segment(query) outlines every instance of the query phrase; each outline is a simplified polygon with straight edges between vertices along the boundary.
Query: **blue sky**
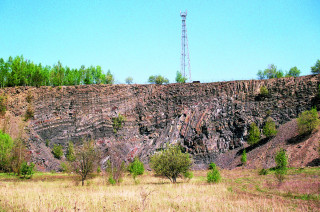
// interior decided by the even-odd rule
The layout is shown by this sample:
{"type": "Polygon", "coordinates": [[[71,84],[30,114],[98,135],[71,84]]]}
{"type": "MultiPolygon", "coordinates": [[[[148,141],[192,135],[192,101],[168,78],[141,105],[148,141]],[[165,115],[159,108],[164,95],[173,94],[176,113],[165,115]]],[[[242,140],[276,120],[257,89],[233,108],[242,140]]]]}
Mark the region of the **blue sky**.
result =
{"type": "Polygon", "coordinates": [[[192,75],[192,79],[204,82],[250,79],[256,78],[257,71],[267,68],[268,64],[274,64],[285,72],[295,65],[302,71],[302,75],[310,74],[310,69],[320,57],[320,0],[266,0],[226,1],[206,0],[190,1],[145,0],[85,1],[64,0],[59,1],[27,0],[0,0],[0,57],[6,59],[10,56],[14,56],[23,54],[26,59],[45,65],[53,65],[59,60],[65,65],[74,68],[79,68],[82,64],[86,66],[95,65],[100,65],[105,72],[110,69],[118,83],[123,83],[126,77],[132,76],[135,83],[146,83],[149,76],[159,74],[167,77],[173,83],[177,72],[180,68],[181,34],[181,22],[180,11],[188,9],[187,25],[192,75]]]}

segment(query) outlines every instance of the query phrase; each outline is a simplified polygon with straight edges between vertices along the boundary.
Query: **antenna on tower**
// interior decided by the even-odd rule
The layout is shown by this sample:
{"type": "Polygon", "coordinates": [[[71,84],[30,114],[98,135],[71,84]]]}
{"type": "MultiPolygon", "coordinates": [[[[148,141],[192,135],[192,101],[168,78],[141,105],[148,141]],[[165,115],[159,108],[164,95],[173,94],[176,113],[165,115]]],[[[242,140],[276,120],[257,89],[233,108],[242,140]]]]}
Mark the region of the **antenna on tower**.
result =
{"type": "Polygon", "coordinates": [[[188,43],[187,30],[186,26],[186,22],[187,10],[185,12],[181,12],[180,10],[180,15],[182,19],[182,27],[181,46],[181,71],[180,71],[183,77],[185,77],[189,78],[190,82],[192,82],[191,77],[191,72],[190,61],[188,43]],[[187,53],[188,66],[188,70],[189,72],[188,77],[185,71],[186,65],[186,55],[187,53]]]}

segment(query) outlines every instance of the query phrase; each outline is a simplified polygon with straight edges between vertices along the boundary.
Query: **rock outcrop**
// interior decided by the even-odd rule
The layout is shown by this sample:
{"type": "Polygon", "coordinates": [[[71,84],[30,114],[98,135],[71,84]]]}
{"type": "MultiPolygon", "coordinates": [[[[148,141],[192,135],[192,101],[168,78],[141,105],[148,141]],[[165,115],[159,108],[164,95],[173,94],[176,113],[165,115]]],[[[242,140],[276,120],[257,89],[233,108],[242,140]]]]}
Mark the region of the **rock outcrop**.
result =
{"type": "Polygon", "coordinates": [[[235,81],[210,83],[195,83],[160,85],[92,85],[32,88],[28,87],[5,88],[0,91],[8,95],[8,110],[15,116],[23,116],[29,107],[34,111],[34,118],[29,121],[27,129],[34,160],[44,169],[49,169],[57,167],[58,163],[52,156],[45,144],[46,140],[50,141],[50,145],[59,144],[66,146],[69,140],[79,144],[82,139],[94,139],[101,149],[112,147],[118,148],[125,159],[129,160],[138,155],[145,163],[153,152],[164,147],[169,143],[180,143],[186,151],[192,154],[196,164],[206,164],[215,160],[217,156],[231,150],[242,146],[246,142],[249,125],[254,122],[261,128],[268,117],[272,118],[278,126],[296,118],[301,112],[319,104],[318,99],[319,74],[301,77],[264,80],[235,81]],[[120,114],[125,116],[126,120],[121,128],[116,132],[113,128],[113,120],[120,114]],[[263,96],[259,94],[261,86],[267,86],[270,95],[263,96]],[[25,98],[32,95],[32,100],[28,103],[25,98]]]}

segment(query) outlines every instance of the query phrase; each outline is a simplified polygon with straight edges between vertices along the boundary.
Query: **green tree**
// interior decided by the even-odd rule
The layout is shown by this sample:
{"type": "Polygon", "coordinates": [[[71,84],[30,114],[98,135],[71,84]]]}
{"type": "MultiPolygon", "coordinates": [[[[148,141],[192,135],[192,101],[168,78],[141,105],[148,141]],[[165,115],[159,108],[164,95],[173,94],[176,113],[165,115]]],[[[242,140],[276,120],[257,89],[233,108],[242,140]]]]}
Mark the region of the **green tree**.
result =
{"type": "Polygon", "coordinates": [[[114,79],[113,75],[112,75],[110,70],[108,70],[107,74],[105,76],[105,84],[114,84],[114,79]]]}
{"type": "Polygon", "coordinates": [[[315,65],[311,67],[311,72],[314,74],[319,74],[320,72],[320,60],[318,59],[315,65]]]}
{"type": "Polygon", "coordinates": [[[207,173],[207,182],[210,183],[217,183],[221,181],[221,177],[218,167],[217,168],[216,164],[212,163],[211,164],[212,169],[207,173]]]}
{"type": "Polygon", "coordinates": [[[187,172],[191,169],[192,161],[188,153],[182,153],[180,147],[178,146],[170,146],[166,149],[161,151],[154,154],[150,159],[150,165],[157,175],[163,176],[168,178],[172,183],[176,183],[176,181],[177,177],[182,176],[180,175],[187,172]]]}
{"type": "Polygon", "coordinates": [[[13,143],[12,139],[9,134],[3,133],[0,129],[0,170],[4,171],[8,171],[10,167],[10,155],[13,147],[13,143]]]}
{"type": "Polygon", "coordinates": [[[11,156],[10,160],[11,164],[11,168],[14,173],[20,175],[21,171],[22,163],[26,161],[27,155],[27,150],[25,144],[21,138],[20,138],[13,140],[13,147],[11,151],[11,156]]]}
{"type": "Polygon", "coordinates": [[[149,77],[148,82],[152,84],[160,84],[158,85],[164,84],[168,84],[169,82],[170,81],[166,78],[160,75],[157,75],[153,76],[153,75],[149,77]]]}
{"type": "Polygon", "coordinates": [[[263,133],[267,138],[275,136],[277,134],[276,125],[275,127],[275,122],[270,118],[268,118],[263,128],[263,133]]]}
{"type": "Polygon", "coordinates": [[[135,158],[133,162],[129,164],[128,169],[128,170],[131,174],[134,180],[136,181],[136,177],[139,175],[142,175],[144,172],[144,164],[138,159],[140,158],[135,158]]]}
{"type": "Polygon", "coordinates": [[[295,66],[296,67],[292,67],[286,75],[286,77],[298,77],[301,73],[301,71],[295,66]]]}
{"type": "Polygon", "coordinates": [[[176,80],[177,83],[185,83],[187,79],[186,77],[182,76],[181,72],[177,71],[175,80],[176,80]]]}
{"type": "Polygon", "coordinates": [[[94,142],[92,141],[86,141],[82,146],[77,149],[76,154],[76,159],[74,163],[73,161],[73,166],[76,173],[81,176],[82,187],[83,185],[84,187],[84,182],[89,174],[93,172],[95,163],[97,162],[98,158],[98,154],[95,148],[94,147],[94,142]]]}
{"type": "Polygon", "coordinates": [[[127,84],[132,84],[133,80],[133,78],[129,76],[129,77],[126,78],[125,81],[127,84]]]}
{"type": "Polygon", "coordinates": [[[113,118],[112,119],[113,132],[116,133],[117,133],[119,129],[121,129],[123,125],[126,120],[126,117],[120,114],[117,117],[113,118]]]}
{"type": "Polygon", "coordinates": [[[262,86],[260,89],[260,95],[264,97],[267,97],[269,95],[269,91],[266,86],[262,86]]]}
{"type": "Polygon", "coordinates": [[[287,172],[288,158],[288,157],[284,149],[282,149],[277,152],[275,157],[276,167],[275,175],[277,179],[278,179],[280,183],[284,180],[284,176],[285,176],[287,172]]]}
{"type": "Polygon", "coordinates": [[[248,142],[251,145],[258,143],[258,142],[260,139],[260,131],[256,124],[254,123],[255,122],[251,123],[249,131],[248,142]]]}
{"type": "Polygon", "coordinates": [[[124,173],[126,170],[125,162],[122,160],[121,155],[116,149],[109,149],[109,159],[107,162],[106,170],[109,183],[113,185],[115,184],[119,184],[122,180],[122,177],[124,173]]]}
{"type": "Polygon", "coordinates": [[[241,163],[244,165],[246,165],[247,161],[247,156],[245,148],[242,153],[241,159],[241,163]]]}
{"type": "Polygon", "coordinates": [[[60,145],[54,144],[52,151],[53,154],[55,158],[60,159],[61,159],[62,155],[63,157],[63,153],[62,146],[60,145]]]}
{"type": "Polygon", "coordinates": [[[23,162],[21,166],[21,173],[20,173],[24,178],[28,178],[28,179],[32,177],[32,176],[35,172],[35,165],[34,163],[30,163],[29,166],[27,162],[23,162]]]}
{"type": "Polygon", "coordinates": [[[317,108],[312,108],[311,110],[302,112],[299,116],[297,120],[298,126],[299,134],[305,134],[310,133],[319,126],[320,122],[320,121],[318,118],[318,113],[316,109],[317,108]]]}
{"type": "Polygon", "coordinates": [[[68,144],[66,155],[67,160],[71,162],[73,162],[75,159],[75,155],[74,146],[72,142],[70,141],[68,144]]]}

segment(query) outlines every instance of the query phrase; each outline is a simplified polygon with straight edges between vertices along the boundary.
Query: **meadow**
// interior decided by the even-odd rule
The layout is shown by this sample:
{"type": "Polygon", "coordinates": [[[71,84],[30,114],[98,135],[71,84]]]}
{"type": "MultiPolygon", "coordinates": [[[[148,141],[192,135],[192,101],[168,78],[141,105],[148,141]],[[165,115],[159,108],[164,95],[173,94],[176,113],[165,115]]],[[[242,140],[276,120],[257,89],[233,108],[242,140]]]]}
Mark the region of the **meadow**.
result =
{"type": "Polygon", "coordinates": [[[126,175],[121,184],[113,186],[107,183],[107,178],[102,174],[92,176],[85,182],[85,186],[81,186],[78,176],[70,174],[54,173],[37,173],[30,179],[21,179],[15,176],[0,173],[0,211],[320,211],[320,167],[314,168],[290,168],[284,181],[280,184],[271,170],[267,175],[259,175],[257,170],[240,169],[230,170],[221,170],[222,182],[215,184],[206,183],[206,171],[194,171],[194,178],[189,181],[180,178],[175,185],[166,179],[157,177],[151,172],[147,172],[143,175],[138,177],[139,183],[135,183],[130,175],[126,175]]]}

